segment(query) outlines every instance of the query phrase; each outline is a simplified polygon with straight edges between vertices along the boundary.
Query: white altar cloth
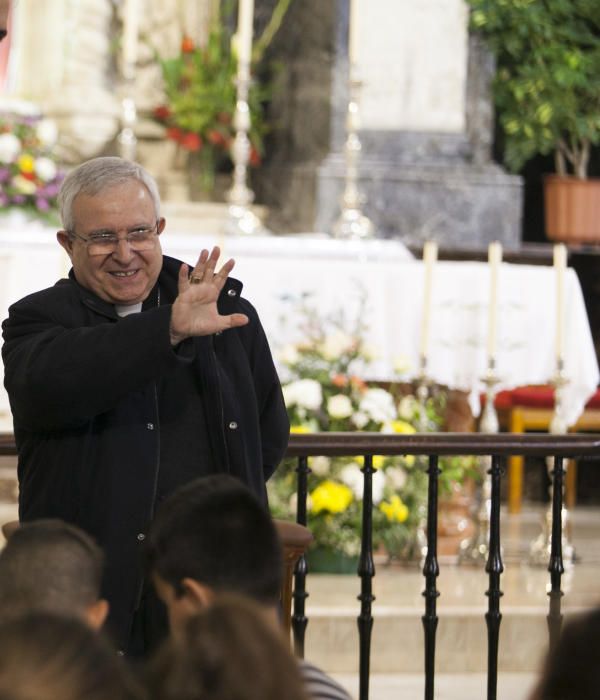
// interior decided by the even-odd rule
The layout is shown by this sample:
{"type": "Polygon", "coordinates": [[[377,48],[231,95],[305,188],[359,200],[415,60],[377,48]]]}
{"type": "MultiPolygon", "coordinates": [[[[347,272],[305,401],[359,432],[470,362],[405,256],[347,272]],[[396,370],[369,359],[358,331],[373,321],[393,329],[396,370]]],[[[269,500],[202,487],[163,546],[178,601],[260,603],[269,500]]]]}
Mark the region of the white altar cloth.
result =
{"type": "MultiPolygon", "coordinates": [[[[423,300],[424,268],[401,243],[394,241],[339,241],[317,236],[302,235],[235,238],[182,233],[171,227],[160,237],[164,252],[193,264],[202,246],[221,245],[224,256],[237,258],[233,275],[244,282],[244,295],[257,307],[277,361],[286,345],[301,339],[293,301],[303,295],[322,312],[344,308],[351,320],[359,310],[361,294],[367,295],[364,319],[369,329],[367,341],[376,358],[368,372],[371,379],[413,379],[417,374],[423,300]],[[405,369],[399,376],[397,367],[405,369]]],[[[489,285],[488,264],[472,262],[437,262],[433,274],[428,373],[436,383],[471,392],[473,408],[484,387],[481,380],[485,373],[489,285]]],[[[502,264],[499,276],[498,345],[497,368],[501,388],[548,382],[555,372],[555,275],[552,267],[502,264]]],[[[50,285],[68,272],[68,258],[55,241],[54,230],[43,228],[0,232],[0,313],[4,319],[9,304],[29,293],[50,285]]],[[[569,382],[564,393],[567,423],[574,424],[599,382],[598,366],[579,282],[574,271],[568,268],[565,280],[566,325],[565,371],[569,382]]],[[[0,430],[11,429],[6,394],[0,392],[0,430]]]]}

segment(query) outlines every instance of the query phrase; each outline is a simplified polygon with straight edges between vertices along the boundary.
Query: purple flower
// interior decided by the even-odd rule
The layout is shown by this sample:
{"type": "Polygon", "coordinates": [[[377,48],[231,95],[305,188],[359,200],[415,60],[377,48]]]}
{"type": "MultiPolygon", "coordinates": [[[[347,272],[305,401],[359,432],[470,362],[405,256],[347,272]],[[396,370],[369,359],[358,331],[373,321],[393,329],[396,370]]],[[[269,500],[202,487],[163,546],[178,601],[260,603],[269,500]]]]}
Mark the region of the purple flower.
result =
{"type": "Polygon", "coordinates": [[[50,198],[54,197],[58,194],[60,187],[59,185],[54,182],[49,184],[48,184],[43,188],[45,196],[49,197],[50,198]]]}
{"type": "Polygon", "coordinates": [[[9,202],[9,198],[4,192],[0,192],[0,207],[2,207],[7,206],[9,202]]]}
{"type": "Polygon", "coordinates": [[[44,212],[49,210],[50,206],[47,200],[41,197],[37,197],[35,203],[37,209],[44,212]]]}
{"type": "Polygon", "coordinates": [[[10,170],[7,168],[0,168],[0,182],[5,182],[10,179],[10,170]]]}
{"type": "Polygon", "coordinates": [[[21,194],[15,194],[17,195],[13,195],[12,200],[13,203],[19,205],[24,204],[26,200],[26,196],[21,194]]]}

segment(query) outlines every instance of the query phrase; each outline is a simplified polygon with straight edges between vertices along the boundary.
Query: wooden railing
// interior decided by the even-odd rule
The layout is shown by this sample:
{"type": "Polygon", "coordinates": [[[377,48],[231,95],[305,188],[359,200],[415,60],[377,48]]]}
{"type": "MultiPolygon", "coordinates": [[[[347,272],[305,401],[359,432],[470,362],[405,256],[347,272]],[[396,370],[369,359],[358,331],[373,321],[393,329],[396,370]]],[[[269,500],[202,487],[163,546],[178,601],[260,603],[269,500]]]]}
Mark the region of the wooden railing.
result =
{"type": "MultiPolygon", "coordinates": [[[[561,578],[564,571],[562,552],[563,461],[568,458],[600,458],[600,435],[585,435],[446,433],[395,435],[372,433],[317,433],[291,435],[287,456],[298,458],[298,493],[297,522],[307,525],[307,479],[310,472],[308,458],[314,456],[363,456],[363,490],[362,541],[358,572],[361,582],[360,613],[357,619],[359,635],[359,699],[369,699],[371,634],[373,626],[372,606],[374,599],[372,592],[372,580],[375,575],[372,544],[372,476],[375,471],[371,462],[374,455],[423,455],[427,457],[428,490],[427,513],[427,551],[423,565],[425,607],[422,619],[424,631],[425,700],[434,700],[436,633],[438,621],[436,605],[439,594],[436,583],[439,572],[437,553],[437,526],[439,457],[447,455],[490,456],[491,504],[488,553],[486,568],[489,580],[488,607],[485,617],[488,634],[487,699],[495,700],[497,692],[499,634],[502,616],[500,608],[501,591],[500,582],[504,568],[502,559],[500,509],[500,488],[507,456],[516,455],[554,458],[551,550],[548,563],[550,577],[548,622],[550,647],[554,646],[560,633],[562,623],[561,600],[561,578]]],[[[292,624],[297,654],[303,655],[305,632],[308,622],[305,612],[307,563],[303,556],[296,567],[292,624]]]]}

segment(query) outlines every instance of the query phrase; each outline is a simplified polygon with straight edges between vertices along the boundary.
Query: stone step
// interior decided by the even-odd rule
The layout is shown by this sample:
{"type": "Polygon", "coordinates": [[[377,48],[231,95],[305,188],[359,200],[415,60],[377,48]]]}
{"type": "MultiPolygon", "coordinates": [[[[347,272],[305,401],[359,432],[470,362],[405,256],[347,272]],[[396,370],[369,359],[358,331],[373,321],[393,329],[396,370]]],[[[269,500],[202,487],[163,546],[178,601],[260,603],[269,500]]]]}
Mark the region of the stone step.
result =
{"type": "MultiPolygon", "coordinates": [[[[378,674],[420,674],[424,668],[424,639],[421,612],[414,609],[402,610],[392,608],[379,610],[374,616],[371,649],[371,672],[378,674]]],[[[483,610],[459,609],[440,613],[436,639],[436,673],[485,673],[487,669],[487,630],[483,610]]],[[[359,660],[359,641],[355,611],[312,608],[308,610],[309,623],[307,629],[305,651],[306,657],[333,673],[357,673],[359,660]]],[[[548,646],[548,632],[545,609],[516,609],[504,609],[500,629],[499,672],[534,673],[539,669],[548,646]]]]}
{"type": "MultiPolygon", "coordinates": [[[[424,680],[422,674],[372,674],[369,685],[370,697],[374,700],[422,700],[424,696],[424,680]]],[[[435,680],[435,700],[480,700],[487,695],[487,674],[437,674],[435,680]]],[[[499,675],[497,688],[499,700],[528,700],[538,674],[503,674],[499,675]]],[[[354,674],[334,674],[334,678],[346,688],[354,698],[358,698],[358,676],[354,674]]]]}

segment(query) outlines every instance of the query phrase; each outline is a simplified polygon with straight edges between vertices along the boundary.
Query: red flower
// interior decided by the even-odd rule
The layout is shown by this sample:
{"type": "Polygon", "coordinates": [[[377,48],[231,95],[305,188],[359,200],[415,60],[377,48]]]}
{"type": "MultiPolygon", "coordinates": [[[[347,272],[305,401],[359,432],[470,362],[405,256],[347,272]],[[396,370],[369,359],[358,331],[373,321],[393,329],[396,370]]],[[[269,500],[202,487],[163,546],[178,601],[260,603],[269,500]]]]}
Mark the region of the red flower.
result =
{"type": "Polygon", "coordinates": [[[167,137],[177,142],[177,143],[181,143],[184,136],[183,132],[179,128],[175,127],[170,127],[166,129],[166,133],[167,137]]]}
{"type": "Polygon", "coordinates": [[[261,157],[259,153],[256,148],[252,147],[250,152],[249,161],[250,165],[255,167],[260,165],[261,161],[261,157]]]}
{"type": "Polygon", "coordinates": [[[331,379],[332,384],[337,387],[340,388],[346,387],[348,383],[348,379],[345,375],[339,374],[335,374],[331,379]]]}
{"type": "Polygon", "coordinates": [[[200,136],[196,133],[192,132],[188,132],[184,134],[180,141],[181,145],[187,150],[194,152],[199,150],[202,146],[202,140],[200,136]]]}
{"type": "Polygon", "coordinates": [[[161,105],[154,109],[154,116],[158,119],[164,121],[170,117],[171,113],[169,107],[165,105],[161,105]]]}
{"type": "Polygon", "coordinates": [[[213,145],[219,147],[223,147],[227,145],[227,140],[223,133],[215,129],[210,129],[206,135],[207,140],[213,145]]]}
{"type": "Polygon", "coordinates": [[[182,38],[181,47],[181,53],[192,53],[195,48],[194,42],[192,38],[186,35],[182,38]]]}

